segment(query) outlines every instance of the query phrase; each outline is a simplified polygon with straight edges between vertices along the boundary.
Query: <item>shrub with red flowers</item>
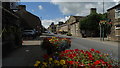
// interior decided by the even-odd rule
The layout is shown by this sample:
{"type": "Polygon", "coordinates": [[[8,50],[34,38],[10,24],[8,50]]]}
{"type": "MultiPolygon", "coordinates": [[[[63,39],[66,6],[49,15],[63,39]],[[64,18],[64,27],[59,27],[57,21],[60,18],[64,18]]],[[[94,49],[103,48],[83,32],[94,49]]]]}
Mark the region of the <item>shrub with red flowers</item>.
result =
{"type": "Polygon", "coordinates": [[[51,56],[45,55],[44,57],[46,61],[45,60],[46,65],[38,65],[38,67],[40,67],[45,66],[49,68],[49,67],[52,68],[111,68],[115,67],[113,68],[118,68],[117,62],[118,64],[118,62],[114,60],[111,58],[110,58],[109,54],[105,54],[100,52],[100,51],[93,49],[87,50],[83,50],[75,49],[73,50],[66,50],[58,53],[58,52],[55,53],[51,56]]]}

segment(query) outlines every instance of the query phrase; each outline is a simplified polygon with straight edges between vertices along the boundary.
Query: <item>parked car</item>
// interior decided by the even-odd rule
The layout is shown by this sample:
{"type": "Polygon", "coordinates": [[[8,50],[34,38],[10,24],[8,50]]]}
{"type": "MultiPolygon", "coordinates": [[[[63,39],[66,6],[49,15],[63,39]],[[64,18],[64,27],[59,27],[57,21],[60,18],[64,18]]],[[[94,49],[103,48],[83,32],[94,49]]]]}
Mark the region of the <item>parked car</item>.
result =
{"type": "Polygon", "coordinates": [[[54,32],[54,34],[57,34],[57,32],[54,32]]]}
{"type": "Polygon", "coordinates": [[[37,31],[36,29],[36,35],[38,36],[42,35],[42,32],[41,31],[37,31]]]}
{"type": "Polygon", "coordinates": [[[82,37],[85,38],[87,37],[86,34],[82,34],[82,37]]]}
{"type": "Polygon", "coordinates": [[[36,31],[34,30],[24,30],[23,33],[23,37],[31,37],[35,38],[36,36],[36,31]]]}

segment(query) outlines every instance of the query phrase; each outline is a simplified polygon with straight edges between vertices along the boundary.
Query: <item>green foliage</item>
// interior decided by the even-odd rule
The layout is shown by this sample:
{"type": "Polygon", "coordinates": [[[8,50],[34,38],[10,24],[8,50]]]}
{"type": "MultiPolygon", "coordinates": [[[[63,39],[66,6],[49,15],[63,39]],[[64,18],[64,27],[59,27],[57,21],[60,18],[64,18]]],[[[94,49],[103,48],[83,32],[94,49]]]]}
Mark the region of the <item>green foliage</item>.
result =
{"type": "Polygon", "coordinates": [[[72,36],[72,34],[71,33],[67,33],[67,36],[72,36]]]}
{"type": "Polygon", "coordinates": [[[95,14],[91,14],[81,20],[80,21],[80,29],[87,30],[93,30],[91,31],[95,30],[98,30],[99,24],[99,20],[100,22],[101,16],[99,14],[93,13],[95,14]]]}
{"type": "MultiPolygon", "coordinates": [[[[92,32],[90,33],[95,32],[93,33],[99,32],[100,28],[99,30],[99,24],[100,20],[106,20],[107,22],[107,14],[105,13],[106,14],[101,14],[93,13],[80,20],[80,29],[83,30],[88,30],[92,32]]],[[[111,33],[110,32],[111,25],[106,24],[105,27],[105,34],[111,33]]]]}

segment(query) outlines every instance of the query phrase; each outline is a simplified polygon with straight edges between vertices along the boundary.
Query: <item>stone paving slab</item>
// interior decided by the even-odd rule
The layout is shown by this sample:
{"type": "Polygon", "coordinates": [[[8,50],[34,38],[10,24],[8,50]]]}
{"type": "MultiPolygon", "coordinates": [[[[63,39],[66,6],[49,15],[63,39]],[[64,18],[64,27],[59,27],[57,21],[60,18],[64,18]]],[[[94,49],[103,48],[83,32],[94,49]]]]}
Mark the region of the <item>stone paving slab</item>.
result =
{"type": "Polygon", "coordinates": [[[22,44],[23,45],[41,45],[42,41],[34,40],[35,41],[30,40],[32,41],[27,40],[29,41],[25,40],[27,41],[24,40],[22,44]]]}

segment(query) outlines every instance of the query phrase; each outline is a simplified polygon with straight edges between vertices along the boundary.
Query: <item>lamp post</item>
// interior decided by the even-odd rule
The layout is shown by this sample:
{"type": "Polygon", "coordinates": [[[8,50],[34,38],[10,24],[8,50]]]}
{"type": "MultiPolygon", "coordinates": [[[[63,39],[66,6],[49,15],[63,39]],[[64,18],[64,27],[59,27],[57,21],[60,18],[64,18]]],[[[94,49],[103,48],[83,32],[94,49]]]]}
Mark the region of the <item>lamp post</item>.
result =
{"type": "Polygon", "coordinates": [[[104,40],[104,28],[105,24],[103,24],[103,28],[102,26],[103,30],[102,34],[103,38],[103,42],[104,40]]]}
{"type": "MultiPolygon", "coordinates": [[[[105,23],[102,22],[104,21],[100,21],[99,25],[100,27],[100,40],[103,40],[104,42],[104,29],[105,23]]],[[[104,13],[104,0],[103,1],[103,15],[104,13]]]]}
{"type": "Polygon", "coordinates": [[[101,23],[99,23],[100,29],[100,41],[102,40],[102,36],[101,33],[102,35],[101,28],[101,23]]]}
{"type": "MultiPolygon", "coordinates": [[[[104,29],[105,23],[101,26],[103,26],[103,33],[102,31],[103,35],[102,33],[103,40],[104,42],[104,29]]],[[[104,0],[103,1],[103,15],[104,13],[104,0]]]]}

